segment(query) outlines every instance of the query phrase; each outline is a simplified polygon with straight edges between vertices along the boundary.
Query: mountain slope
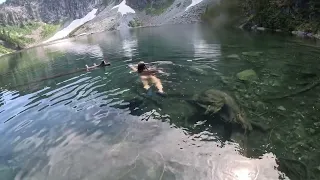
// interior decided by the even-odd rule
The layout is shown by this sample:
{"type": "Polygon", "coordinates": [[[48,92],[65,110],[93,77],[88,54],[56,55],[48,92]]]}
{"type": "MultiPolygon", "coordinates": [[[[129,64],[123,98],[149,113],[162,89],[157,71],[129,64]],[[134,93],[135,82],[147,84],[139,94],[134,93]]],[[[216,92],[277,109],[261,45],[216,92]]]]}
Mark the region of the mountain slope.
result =
{"type": "MultiPolygon", "coordinates": [[[[193,23],[197,22],[201,20],[201,15],[205,10],[206,6],[209,4],[214,4],[218,2],[217,0],[195,0],[191,1],[181,0],[163,0],[161,1],[152,1],[148,3],[142,5],[136,8],[135,13],[122,14],[118,12],[117,8],[114,9],[115,3],[109,5],[104,9],[91,21],[87,23],[70,34],[72,36],[79,35],[85,33],[92,33],[104,31],[109,30],[118,30],[124,28],[139,26],[156,26],[168,24],[172,24],[193,23]],[[195,4],[193,1],[199,2],[195,4]]],[[[130,7],[129,4],[129,0],[125,3],[130,7]]]]}

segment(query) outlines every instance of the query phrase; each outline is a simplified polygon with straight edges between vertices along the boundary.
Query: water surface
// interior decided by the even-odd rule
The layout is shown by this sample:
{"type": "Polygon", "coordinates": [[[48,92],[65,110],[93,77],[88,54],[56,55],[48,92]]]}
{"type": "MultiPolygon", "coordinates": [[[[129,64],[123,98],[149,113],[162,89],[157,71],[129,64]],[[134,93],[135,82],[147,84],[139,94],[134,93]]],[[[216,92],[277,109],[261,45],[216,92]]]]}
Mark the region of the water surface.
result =
{"type": "Polygon", "coordinates": [[[31,49],[0,58],[0,176],[10,179],[95,179],[227,179],[229,169],[240,179],[248,177],[262,179],[317,179],[320,175],[320,145],[318,141],[320,129],[319,114],[320,102],[319,87],[314,87],[308,91],[279,100],[267,100],[265,99],[292,93],[307,86],[319,77],[319,49],[316,43],[275,34],[252,34],[240,31],[214,31],[210,28],[198,25],[177,25],[108,32],[61,41],[45,46],[31,49]],[[236,130],[231,134],[232,141],[226,140],[223,123],[214,121],[190,101],[193,95],[212,88],[224,91],[233,96],[246,113],[247,119],[258,121],[270,127],[266,132],[255,130],[247,136],[236,130]],[[158,75],[162,82],[168,97],[147,96],[137,74],[131,73],[127,65],[142,60],[163,69],[167,73],[158,75]],[[250,83],[239,81],[235,74],[246,69],[254,69],[259,78],[256,82],[250,83]],[[98,63],[106,57],[112,66],[88,72],[84,70],[85,64],[98,63]],[[261,55],[247,56],[245,52],[261,52],[261,55]],[[276,157],[281,164],[277,170],[276,157]]]}

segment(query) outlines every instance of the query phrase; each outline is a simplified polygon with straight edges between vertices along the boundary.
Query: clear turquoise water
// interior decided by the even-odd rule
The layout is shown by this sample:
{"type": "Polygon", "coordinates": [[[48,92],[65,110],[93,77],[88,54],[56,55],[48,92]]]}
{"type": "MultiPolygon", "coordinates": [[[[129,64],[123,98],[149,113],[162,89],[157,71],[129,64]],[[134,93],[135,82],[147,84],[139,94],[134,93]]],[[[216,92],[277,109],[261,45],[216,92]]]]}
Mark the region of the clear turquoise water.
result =
{"type": "MultiPolygon", "coordinates": [[[[319,48],[316,42],[275,34],[257,34],[227,30],[214,31],[208,27],[197,25],[176,25],[151,28],[146,28],[102,33],[65,40],[41,47],[34,48],[0,58],[0,176],[12,179],[79,179],[225,179],[223,170],[230,169],[235,173],[233,160],[249,157],[254,159],[246,160],[250,165],[241,165],[255,172],[254,167],[259,169],[259,179],[276,179],[283,171],[291,179],[318,179],[320,163],[320,146],[318,142],[320,129],[319,117],[320,99],[318,86],[308,91],[285,99],[268,101],[263,98],[287,94],[304,87],[319,76],[319,48]],[[258,121],[271,128],[266,132],[255,130],[246,138],[240,133],[232,133],[233,142],[223,141],[224,131],[222,123],[217,123],[188,101],[195,94],[211,88],[222,90],[233,96],[244,109],[248,119],[258,121]],[[157,75],[162,81],[167,97],[147,96],[137,74],[130,74],[129,63],[136,63],[142,60],[163,69],[167,73],[157,75]],[[260,79],[255,83],[245,83],[237,80],[236,73],[248,69],[254,69],[260,79]],[[276,165],[274,157],[280,160],[291,159],[299,161],[286,161],[294,168],[293,172],[302,171],[302,176],[282,169],[281,173],[272,167],[276,165]],[[108,58],[112,65],[108,67],[88,72],[82,69],[87,64],[99,63],[103,58],[108,58]],[[258,56],[245,56],[243,52],[263,52],[258,56]],[[281,105],[286,110],[278,110],[281,105]]],[[[247,171],[241,171],[244,177],[247,171]]]]}

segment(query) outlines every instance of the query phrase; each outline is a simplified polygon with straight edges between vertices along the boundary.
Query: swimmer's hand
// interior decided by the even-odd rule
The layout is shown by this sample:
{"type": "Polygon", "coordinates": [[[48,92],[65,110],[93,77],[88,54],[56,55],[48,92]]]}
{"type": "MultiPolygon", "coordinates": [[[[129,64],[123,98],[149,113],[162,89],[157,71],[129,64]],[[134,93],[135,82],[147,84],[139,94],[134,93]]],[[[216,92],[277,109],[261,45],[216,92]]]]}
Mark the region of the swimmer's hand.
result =
{"type": "Polygon", "coordinates": [[[130,70],[130,74],[132,72],[136,72],[138,70],[131,64],[127,65],[133,70],[131,72],[130,70]]]}
{"type": "Polygon", "coordinates": [[[161,70],[157,70],[158,72],[158,73],[168,76],[171,74],[165,72],[161,70]]]}

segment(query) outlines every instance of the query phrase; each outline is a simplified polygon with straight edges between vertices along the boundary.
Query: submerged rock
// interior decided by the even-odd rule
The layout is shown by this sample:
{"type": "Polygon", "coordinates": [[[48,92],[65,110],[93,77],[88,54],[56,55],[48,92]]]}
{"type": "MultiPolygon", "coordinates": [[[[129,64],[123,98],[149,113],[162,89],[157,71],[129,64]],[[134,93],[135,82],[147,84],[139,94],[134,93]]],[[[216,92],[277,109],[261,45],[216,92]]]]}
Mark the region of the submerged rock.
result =
{"type": "Polygon", "coordinates": [[[241,59],[239,55],[235,54],[230,54],[232,55],[228,55],[227,58],[231,59],[235,59],[240,60],[241,59]]]}
{"type": "Polygon", "coordinates": [[[315,129],[311,128],[310,129],[309,127],[308,132],[312,135],[316,132],[315,129]]]}
{"type": "Polygon", "coordinates": [[[265,31],[267,29],[264,27],[257,27],[256,30],[261,31],[265,31]]]}
{"type": "Polygon", "coordinates": [[[191,71],[199,75],[207,75],[208,74],[207,71],[204,70],[200,68],[195,66],[191,66],[190,68],[190,72],[191,71]]]}
{"type": "Polygon", "coordinates": [[[219,90],[211,89],[209,89],[199,94],[194,96],[193,99],[197,105],[205,110],[205,114],[214,116],[215,115],[219,115],[224,122],[228,123],[232,123],[239,124],[241,125],[243,129],[251,131],[252,129],[251,123],[244,118],[244,112],[241,111],[240,108],[236,102],[231,96],[226,93],[219,90]]]}
{"type": "Polygon", "coordinates": [[[248,56],[257,57],[263,54],[263,52],[258,52],[251,51],[247,52],[242,52],[242,55],[248,56]]]}
{"type": "Polygon", "coordinates": [[[254,105],[257,109],[261,109],[262,110],[266,109],[266,107],[264,103],[260,101],[258,101],[254,103],[254,105]]]}
{"type": "Polygon", "coordinates": [[[300,71],[300,72],[303,78],[312,78],[317,76],[317,75],[314,71],[310,70],[304,70],[300,71]]]}
{"type": "Polygon", "coordinates": [[[320,127],[320,122],[317,122],[313,124],[317,127],[320,127]]]}
{"type": "Polygon", "coordinates": [[[280,85],[281,85],[279,81],[273,81],[275,82],[271,85],[274,86],[280,87],[280,85]]]}
{"type": "Polygon", "coordinates": [[[276,109],[283,111],[286,111],[286,108],[282,106],[280,106],[276,109]]]}
{"type": "Polygon", "coordinates": [[[237,75],[237,78],[244,81],[254,81],[258,79],[258,77],[255,71],[251,69],[247,69],[249,70],[245,70],[241,72],[240,71],[237,75]]]}
{"type": "Polygon", "coordinates": [[[221,81],[225,84],[227,85],[230,84],[230,83],[232,79],[232,78],[224,76],[221,76],[221,81]]]}

